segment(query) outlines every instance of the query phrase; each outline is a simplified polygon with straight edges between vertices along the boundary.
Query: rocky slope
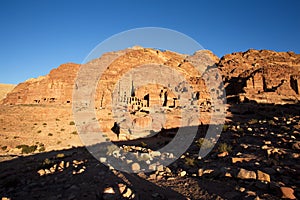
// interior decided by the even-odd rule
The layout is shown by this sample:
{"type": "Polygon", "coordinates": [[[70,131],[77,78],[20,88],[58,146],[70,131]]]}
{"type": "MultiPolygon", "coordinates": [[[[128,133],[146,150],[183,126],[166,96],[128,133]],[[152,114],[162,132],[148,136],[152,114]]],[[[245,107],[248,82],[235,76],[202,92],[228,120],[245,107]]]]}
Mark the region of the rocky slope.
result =
{"type": "Polygon", "coordinates": [[[249,50],[245,52],[239,52],[226,55],[220,59],[218,66],[224,77],[224,83],[226,87],[227,96],[232,98],[227,100],[240,101],[247,101],[252,100],[261,103],[273,103],[277,104],[296,103],[299,101],[300,97],[299,88],[300,90],[300,55],[292,52],[278,52],[267,50],[249,50]]]}
{"type": "Polygon", "coordinates": [[[23,104],[70,104],[71,102],[72,93],[74,80],[80,65],[72,63],[66,63],[68,64],[63,64],[56,69],[51,70],[51,71],[48,75],[30,79],[24,82],[19,84],[9,93],[8,93],[6,98],[2,100],[2,104],[10,105],[23,104]]]}
{"type": "MultiPolygon", "coordinates": [[[[147,173],[129,174],[111,170],[96,159],[84,148],[76,131],[71,105],[74,81],[80,66],[76,64],[65,64],[52,71],[47,76],[27,81],[18,85],[2,102],[0,106],[0,198],[5,199],[156,199],[292,199],[300,198],[300,164],[300,130],[299,105],[295,103],[299,97],[299,83],[297,78],[299,74],[299,55],[290,52],[286,53],[263,50],[262,51],[252,50],[227,55],[219,59],[208,51],[202,51],[206,56],[197,51],[193,58],[172,52],[163,52],[152,49],[136,48],[107,54],[84,65],[96,72],[98,64],[107,64],[112,59],[117,58],[102,75],[98,86],[95,106],[97,115],[109,132],[113,123],[109,105],[111,101],[108,94],[115,90],[121,92],[116,81],[137,65],[153,62],[166,65],[179,71],[201,94],[194,96],[195,107],[199,108],[202,117],[197,136],[187,151],[175,162],[167,166],[159,166],[152,172],[147,173]],[[205,69],[218,67],[223,77],[229,102],[226,117],[226,123],[218,142],[206,157],[199,158],[199,148],[212,148],[215,140],[203,138],[208,127],[207,123],[212,109],[205,108],[201,101],[207,99],[206,87],[193,68],[193,63],[200,59],[204,63],[205,69]]],[[[131,140],[119,140],[115,137],[108,135],[120,148],[133,152],[146,154],[164,146],[173,138],[177,130],[171,127],[177,123],[175,116],[179,115],[180,109],[173,108],[166,100],[162,112],[168,116],[164,129],[155,137],[131,140]]],[[[147,89],[155,104],[162,89],[173,99],[175,93],[156,84],[140,88],[134,87],[136,98],[142,100],[147,89]]],[[[147,115],[146,107],[142,112],[135,110],[134,104],[130,116],[136,125],[145,126],[153,120],[147,115]]],[[[121,154],[118,150],[108,151],[107,156],[115,157],[121,154]]],[[[132,88],[132,80],[123,87],[130,93],[132,88]]],[[[131,167],[138,167],[137,163],[133,163],[131,167]]],[[[147,159],[155,157],[152,153],[147,159]]],[[[90,80],[88,75],[85,80],[90,80]]]]}
{"type": "MultiPolygon", "coordinates": [[[[300,55],[292,52],[278,52],[267,50],[247,50],[249,51],[229,54],[224,56],[220,59],[209,51],[201,51],[200,59],[207,66],[216,64],[222,75],[226,90],[228,100],[239,101],[247,101],[252,100],[261,103],[270,103],[281,104],[298,102],[300,95],[300,55]]],[[[185,76],[195,88],[201,92],[202,99],[208,98],[207,90],[201,88],[205,87],[202,78],[199,79],[196,71],[193,71],[193,63],[187,55],[181,55],[177,53],[167,51],[163,52],[158,50],[139,48],[136,47],[125,52],[111,52],[104,55],[105,58],[99,58],[84,65],[90,66],[94,66],[106,59],[117,55],[122,57],[120,57],[110,64],[109,69],[103,75],[100,81],[98,91],[102,89],[108,93],[112,92],[118,79],[131,69],[137,66],[149,63],[161,64],[172,67],[177,70],[185,76]]],[[[36,79],[32,79],[20,84],[12,90],[2,102],[2,104],[71,104],[73,86],[80,65],[71,63],[61,65],[56,69],[52,70],[49,75],[40,77],[36,79]]],[[[101,101],[101,94],[97,93],[98,97],[98,104],[108,101],[108,98],[101,101]]],[[[157,91],[149,91],[154,93],[157,91]]]]}

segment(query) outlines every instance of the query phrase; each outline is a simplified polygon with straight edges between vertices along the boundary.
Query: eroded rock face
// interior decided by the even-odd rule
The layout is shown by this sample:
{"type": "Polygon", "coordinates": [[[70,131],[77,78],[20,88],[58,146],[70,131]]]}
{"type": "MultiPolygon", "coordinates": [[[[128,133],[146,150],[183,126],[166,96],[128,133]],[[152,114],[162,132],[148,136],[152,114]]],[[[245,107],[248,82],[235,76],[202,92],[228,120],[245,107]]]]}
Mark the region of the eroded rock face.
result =
{"type": "Polygon", "coordinates": [[[16,86],[11,92],[7,94],[7,98],[3,99],[2,104],[14,105],[17,104],[71,104],[73,88],[75,78],[80,65],[72,63],[69,63],[60,65],[57,69],[53,69],[48,75],[39,77],[35,79],[30,79],[16,86]]]}
{"type": "MultiPolygon", "coordinates": [[[[206,100],[209,96],[205,88],[205,84],[201,78],[201,74],[193,67],[188,55],[184,55],[168,51],[163,52],[158,50],[142,48],[134,48],[132,49],[127,49],[122,51],[106,53],[100,58],[91,61],[85,65],[89,66],[92,68],[114,58],[114,62],[110,64],[108,68],[102,75],[98,89],[99,93],[97,93],[96,102],[98,107],[103,107],[105,106],[100,104],[109,104],[110,95],[107,96],[106,93],[112,93],[118,80],[128,71],[136,67],[151,63],[153,63],[170,67],[176,70],[183,75],[194,88],[195,92],[195,98],[206,100]],[[105,93],[105,98],[103,99],[101,91],[105,93]],[[198,94],[198,96],[196,92],[202,92],[198,94]]],[[[12,105],[19,104],[71,104],[72,102],[72,94],[75,81],[80,65],[72,63],[66,63],[68,64],[63,64],[56,69],[53,69],[48,75],[33,79],[30,79],[16,86],[7,96],[2,102],[2,104],[8,104],[12,105]]],[[[203,60],[204,66],[203,71],[205,71],[207,66],[211,66],[218,62],[218,58],[210,51],[205,50],[194,53],[203,55],[198,58],[203,60]]],[[[150,88],[150,93],[158,93],[157,88],[150,88]]],[[[174,104],[170,100],[167,105],[174,104]]],[[[164,89],[165,85],[158,89],[164,89]]],[[[95,69],[94,73],[98,73],[95,69]]],[[[128,98],[131,94],[127,94],[128,98]]]]}
{"type": "Polygon", "coordinates": [[[228,99],[232,98],[235,101],[242,101],[253,100],[259,103],[272,103],[281,104],[298,102],[300,95],[299,91],[300,83],[300,55],[292,52],[278,52],[266,50],[247,50],[249,51],[229,54],[221,58],[218,66],[224,78],[228,99]]]}

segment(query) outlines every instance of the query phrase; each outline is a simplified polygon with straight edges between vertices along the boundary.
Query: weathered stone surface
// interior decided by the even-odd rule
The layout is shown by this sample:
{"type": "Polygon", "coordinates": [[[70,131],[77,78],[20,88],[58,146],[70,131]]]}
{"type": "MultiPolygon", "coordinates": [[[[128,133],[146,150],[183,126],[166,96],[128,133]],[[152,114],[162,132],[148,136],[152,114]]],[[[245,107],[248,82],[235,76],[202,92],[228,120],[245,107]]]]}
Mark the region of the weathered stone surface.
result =
{"type": "Polygon", "coordinates": [[[237,178],[244,179],[256,179],[256,173],[253,171],[251,171],[241,168],[238,173],[237,176],[237,178]]]}
{"type": "Polygon", "coordinates": [[[232,163],[242,162],[246,161],[244,162],[249,162],[249,161],[253,159],[251,158],[245,158],[233,157],[232,159],[232,163]]]}
{"type": "Polygon", "coordinates": [[[279,104],[284,103],[294,103],[299,99],[300,77],[299,69],[300,63],[300,55],[298,54],[287,52],[278,52],[267,50],[255,50],[251,49],[245,52],[239,52],[226,55],[221,58],[218,66],[224,77],[225,86],[227,95],[235,100],[244,101],[254,100],[259,103],[275,103],[279,104]]]}
{"type": "Polygon", "coordinates": [[[11,92],[7,94],[7,98],[3,99],[3,104],[71,104],[74,81],[78,71],[80,64],[68,63],[67,64],[63,64],[56,69],[51,70],[49,74],[45,76],[41,76],[35,79],[33,78],[26,81],[17,85],[11,92]]]}
{"type": "Polygon", "coordinates": [[[270,180],[270,175],[259,170],[257,170],[257,179],[261,181],[264,181],[270,183],[271,179],[270,180]]]}
{"type": "Polygon", "coordinates": [[[296,199],[295,195],[294,194],[294,190],[292,188],[286,187],[280,187],[280,189],[282,193],[282,198],[285,199],[296,199]]]}

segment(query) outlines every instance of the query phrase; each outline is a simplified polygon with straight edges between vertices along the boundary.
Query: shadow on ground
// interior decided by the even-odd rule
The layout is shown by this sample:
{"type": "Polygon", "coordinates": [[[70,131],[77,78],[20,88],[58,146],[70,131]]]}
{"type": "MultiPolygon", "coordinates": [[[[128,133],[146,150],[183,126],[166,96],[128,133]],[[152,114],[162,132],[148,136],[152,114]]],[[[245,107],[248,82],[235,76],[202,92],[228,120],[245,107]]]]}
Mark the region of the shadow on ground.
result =
{"type": "MultiPolygon", "coordinates": [[[[33,155],[17,157],[0,163],[0,196],[16,199],[131,199],[254,199],[258,197],[265,199],[280,199],[282,195],[279,188],[283,186],[293,188],[295,196],[299,198],[300,179],[299,150],[293,145],[300,140],[300,125],[299,121],[300,105],[279,106],[264,104],[246,103],[248,104],[234,104],[229,107],[231,114],[227,116],[227,122],[218,143],[205,159],[198,159],[199,143],[199,138],[203,137],[207,128],[206,124],[199,126],[199,130],[194,142],[185,154],[179,159],[160,172],[132,174],[112,170],[95,159],[84,147],[41,153],[33,155]],[[265,183],[256,179],[238,178],[237,174],[241,168],[257,173],[258,169],[270,175],[270,182],[265,183]],[[226,144],[229,155],[220,157],[220,144],[226,144]],[[248,161],[233,163],[233,158],[249,158],[248,161]],[[114,191],[114,195],[109,194],[110,189],[114,191]]],[[[149,139],[123,142],[115,142],[119,145],[136,146],[146,143],[148,148],[156,149],[169,142],[174,135],[176,129],[162,131],[159,135],[149,139]]]]}

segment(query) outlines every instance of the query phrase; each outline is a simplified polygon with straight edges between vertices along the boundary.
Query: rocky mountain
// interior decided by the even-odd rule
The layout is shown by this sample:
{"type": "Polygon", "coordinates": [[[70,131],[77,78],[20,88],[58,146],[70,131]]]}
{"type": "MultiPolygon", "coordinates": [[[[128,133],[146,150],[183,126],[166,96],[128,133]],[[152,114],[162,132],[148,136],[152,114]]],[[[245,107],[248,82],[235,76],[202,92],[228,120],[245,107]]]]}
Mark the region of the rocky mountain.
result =
{"type": "MultiPolygon", "coordinates": [[[[278,52],[267,50],[251,50],[244,52],[239,52],[226,55],[220,59],[209,51],[201,51],[202,58],[199,57],[206,67],[216,64],[222,75],[226,90],[228,101],[239,102],[254,101],[260,103],[273,103],[278,104],[297,103],[300,97],[300,55],[292,52],[278,52]]],[[[193,61],[189,59],[189,55],[183,55],[173,52],[138,47],[124,51],[107,53],[101,58],[94,60],[84,65],[91,67],[103,62],[107,59],[114,57],[118,57],[103,74],[98,87],[98,92],[102,88],[107,94],[112,92],[118,79],[127,72],[137,66],[149,63],[154,63],[169,66],[182,73],[185,77],[200,94],[199,98],[203,101],[209,97],[200,74],[193,67],[193,61]]],[[[4,104],[71,104],[74,83],[80,64],[68,63],[60,66],[56,69],[52,70],[48,75],[33,79],[28,80],[14,88],[1,103],[4,104]]],[[[108,101],[108,99],[103,99],[100,93],[97,93],[97,106],[102,107],[101,103],[108,101]]],[[[152,93],[157,93],[157,89],[147,88],[152,93]]]]}
{"type": "Polygon", "coordinates": [[[260,103],[273,103],[278,104],[295,103],[299,101],[300,95],[299,91],[300,85],[300,55],[292,52],[278,52],[267,50],[254,50],[252,49],[245,52],[239,52],[226,55],[221,58],[218,66],[224,78],[224,82],[228,99],[236,102],[254,101],[260,103]]]}
{"type": "Polygon", "coordinates": [[[24,82],[19,84],[9,93],[8,93],[6,98],[2,100],[2,104],[14,105],[17,104],[51,104],[55,103],[64,104],[70,104],[71,100],[73,87],[73,83],[80,65],[72,63],[61,64],[57,69],[50,70],[52,71],[48,75],[30,79],[24,82]]]}

